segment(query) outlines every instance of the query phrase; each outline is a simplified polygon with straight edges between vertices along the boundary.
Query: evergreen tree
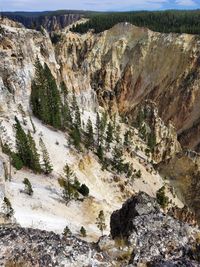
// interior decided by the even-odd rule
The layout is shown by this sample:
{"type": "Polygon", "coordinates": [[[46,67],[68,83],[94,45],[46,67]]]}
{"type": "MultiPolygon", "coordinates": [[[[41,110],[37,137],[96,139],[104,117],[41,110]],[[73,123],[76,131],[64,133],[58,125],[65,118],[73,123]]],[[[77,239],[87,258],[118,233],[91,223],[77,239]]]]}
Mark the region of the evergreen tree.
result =
{"type": "Polygon", "coordinates": [[[3,204],[3,210],[5,214],[5,217],[8,219],[12,217],[14,213],[14,211],[11,204],[10,200],[6,197],[4,197],[3,204]]]}
{"type": "Polygon", "coordinates": [[[63,231],[63,235],[66,236],[70,236],[72,234],[71,231],[68,226],[66,226],[63,231]]]}
{"type": "Polygon", "coordinates": [[[46,83],[45,83],[48,100],[48,110],[50,119],[49,124],[56,128],[60,128],[61,126],[61,118],[60,107],[61,103],[60,96],[56,83],[55,79],[52,74],[49,68],[45,62],[44,69],[44,74],[46,78],[46,83]]]}
{"type": "Polygon", "coordinates": [[[96,128],[97,142],[98,147],[100,144],[100,138],[101,126],[101,122],[100,117],[98,112],[97,111],[96,122],[96,128]]]}
{"type": "Polygon", "coordinates": [[[16,116],[15,118],[15,122],[16,122],[14,126],[15,127],[16,135],[16,149],[19,156],[23,162],[25,166],[30,166],[30,153],[31,155],[28,139],[26,135],[26,134],[22,128],[20,123],[16,116]]]}
{"type": "Polygon", "coordinates": [[[156,144],[156,137],[154,133],[152,132],[151,132],[148,137],[148,145],[151,151],[153,151],[154,148],[156,144]]]}
{"type": "Polygon", "coordinates": [[[107,148],[110,149],[110,144],[112,143],[113,139],[113,127],[110,121],[107,127],[106,136],[106,138],[107,148]]]}
{"type": "Polygon", "coordinates": [[[115,169],[120,173],[122,173],[124,171],[124,167],[123,152],[121,149],[116,146],[114,149],[113,154],[113,159],[112,164],[114,168],[115,169]]]}
{"type": "Polygon", "coordinates": [[[49,154],[45,145],[42,139],[43,138],[40,138],[39,143],[39,144],[41,148],[43,163],[42,162],[43,169],[45,174],[50,174],[53,170],[53,169],[50,159],[49,154]]]}
{"type": "Polygon", "coordinates": [[[124,146],[128,146],[126,147],[130,146],[131,142],[130,141],[130,137],[131,133],[129,130],[125,132],[124,137],[124,146]]]}
{"type": "Polygon", "coordinates": [[[24,190],[26,194],[28,194],[30,197],[33,193],[33,191],[32,186],[30,182],[27,178],[24,178],[23,183],[25,186],[25,190],[24,190]]]}
{"type": "Polygon", "coordinates": [[[89,148],[93,149],[94,145],[94,139],[93,126],[90,118],[89,118],[87,123],[86,130],[86,146],[89,150],[89,148]]]}
{"type": "Polygon", "coordinates": [[[60,186],[63,187],[63,196],[66,201],[70,201],[72,198],[76,198],[78,193],[77,190],[79,186],[77,184],[77,180],[73,172],[68,165],[67,163],[64,168],[64,178],[61,178],[59,181],[60,186]]]}
{"type": "Polygon", "coordinates": [[[23,164],[31,169],[35,172],[40,172],[41,170],[40,164],[39,161],[39,157],[34,139],[32,137],[30,132],[29,130],[27,135],[22,128],[20,123],[16,116],[15,118],[15,122],[16,122],[14,126],[16,131],[16,142],[17,156],[22,160],[23,164]]]}
{"type": "Polygon", "coordinates": [[[77,128],[81,129],[81,117],[79,107],[76,100],[75,92],[73,89],[73,95],[72,104],[72,108],[74,115],[74,124],[77,128]]]}
{"type": "Polygon", "coordinates": [[[35,77],[33,81],[32,82],[31,99],[31,103],[33,112],[33,114],[44,122],[44,123],[49,124],[56,128],[60,128],[61,126],[61,113],[60,111],[61,107],[61,103],[60,96],[56,83],[55,79],[46,63],[44,65],[44,69],[40,62],[38,58],[37,57],[35,64],[35,77]]]}
{"type": "Polygon", "coordinates": [[[102,209],[99,213],[98,217],[96,218],[96,222],[97,226],[101,232],[102,237],[103,236],[103,232],[106,228],[105,218],[103,210],[102,209]]]}
{"type": "Polygon", "coordinates": [[[31,135],[30,131],[29,130],[27,135],[28,143],[28,148],[30,155],[29,154],[30,158],[29,157],[30,161],[28,168],[29,167],[35,172],[41,172],[41,168],[39,160],[39,154],[38,154],[35,142],[32,136],[31,135]]]}
{"type": "Polygon", "coordinates": [[[121,128],[119,124],[115,127],[114,133],[114,137],[117,144],[121,143],[121,136],[120,138],[121,128]]]}
{"type": "Polygon", "coordinates": [[[103,157],[104,159],[103,155],[104,157],[103,148],[101,144],[100,144],[97,149],[97,155],[99,158],[102,163],[103,161],[103,157]]]}
{"type": "Polygon", "coordinates": [[[70,135],[72,139],[73,143],[74,146],[79,150],[80,150],[81,138],[81,134],[79,129],[77,125],[73,125],[70,135]]]}
{"type": "Polygon", "coordinates": [[[99,139],[99,143],[100,143],[102,144],[105,131],[107,123],[108,117],[107,113],[105,111],[102,115],[100,123],[100,130],[99,139]]]}

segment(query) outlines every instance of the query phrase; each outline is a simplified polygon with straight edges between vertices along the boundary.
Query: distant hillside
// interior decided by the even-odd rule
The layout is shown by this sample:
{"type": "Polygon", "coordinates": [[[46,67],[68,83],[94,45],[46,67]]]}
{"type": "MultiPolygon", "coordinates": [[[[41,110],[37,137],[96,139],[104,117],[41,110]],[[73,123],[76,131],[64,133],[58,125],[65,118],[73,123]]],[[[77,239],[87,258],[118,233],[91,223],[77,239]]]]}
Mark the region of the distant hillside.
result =
{"type": "Polygon", "coordinates": [[[85,16],[86,12],[82,11],[76,11],[61,10],[57,11],[53,11],[35,12],[3,12],[2,15],[19,22],[22,23],[25,27],[29,28],[38,29],[42,26],[48,30],[49,32],[52,31],[59,30],[67,26],[85,16]]]}
{"type": "Polygon", "coordinates": [[[122,22],[128,22],[134,25],[142,27],[146,27],[154,31],[168,33],[170,32],[179,33],[200,34],[200,10],[186,11],[171,10],[169,11],[157,11],[151,12],[145,11],[133,12],[107,13],[89,14],[90,19],[86,24],[78,25],[73,29],[75,32],[84,33],[91,29],[93,29],[95,33],[98,33],[111,28],[116,24],[122,22]]]}

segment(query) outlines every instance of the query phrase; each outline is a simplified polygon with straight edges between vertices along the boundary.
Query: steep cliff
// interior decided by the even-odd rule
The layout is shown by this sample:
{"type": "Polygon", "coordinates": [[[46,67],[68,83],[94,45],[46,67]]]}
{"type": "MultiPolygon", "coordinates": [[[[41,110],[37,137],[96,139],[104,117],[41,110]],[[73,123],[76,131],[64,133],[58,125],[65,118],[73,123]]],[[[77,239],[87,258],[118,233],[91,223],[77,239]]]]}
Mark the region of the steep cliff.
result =
{"type": "Polygon", "coordinates": [[[3,16],[21,23],[26,27],[32,29],[37,29],[37,30],[41,28],[41,26],[47,30],[49,32],[62,30],[64,28],[77,21],[83,17],[83,12],[64,11],[50,12],[46,11],[48,12],[3,12],[2,14],[3,16]]]}
{"type": "Polygon", "coordinates": [[[111,29],[97,35],[90,33],[82,35],[71,33],[67,33],[63,38],[61,42],[57,45],[56,50],[65,52],[65,62],[60,62],[62,71],[66,66],[66,60],[71,64],[70,68],[78,76],[78,81],[81,76],[83,81],[87,80],[98,95],[100,104],[107,105],[112,111],[118,109],[121,114],[127,114],[134,122],[135,112],[135,107],[146,99],[150,99],[157,103],[159,114],[165,122],[171,121],[177,129],[182,144],[193,149],[199,144],[198,125],[199,114],[198,103],[200,98],[198,89],[199,77],[199,49],[200,41],[199,36],[195,36],[186,34],[162,34],[153,32],[145,28],[139,28],[124,22],[115,26],[111,29]]]}

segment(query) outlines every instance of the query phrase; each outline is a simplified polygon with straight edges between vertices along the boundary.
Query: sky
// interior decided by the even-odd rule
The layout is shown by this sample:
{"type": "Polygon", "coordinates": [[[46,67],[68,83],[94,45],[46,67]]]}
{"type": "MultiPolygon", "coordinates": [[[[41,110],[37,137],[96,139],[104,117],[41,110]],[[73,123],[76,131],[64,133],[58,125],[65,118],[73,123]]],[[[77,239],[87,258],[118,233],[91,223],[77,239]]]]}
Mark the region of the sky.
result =
{"type": "Polygon", "coordinates": [[[0,0],[0,11],[40,11],[64,9],[83,10],[113,11],[119,11],[142,10],[154,10],[177,9],[200,9],[200,0],[0,0]]]}

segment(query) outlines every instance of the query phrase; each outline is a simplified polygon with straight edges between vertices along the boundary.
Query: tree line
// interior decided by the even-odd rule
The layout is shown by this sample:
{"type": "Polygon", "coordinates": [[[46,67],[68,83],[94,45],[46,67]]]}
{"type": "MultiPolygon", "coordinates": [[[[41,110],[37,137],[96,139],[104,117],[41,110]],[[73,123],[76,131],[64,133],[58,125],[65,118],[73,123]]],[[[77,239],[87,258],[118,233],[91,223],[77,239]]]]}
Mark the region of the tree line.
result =
{"type": "Polygon", "coordinates": [[[99,33],[103,31],[107,30],[114,26],[115,24],[123,22],[128,22],[134,25],[141,27],[146,27],[154,31],[166,33],[172,32],[175,33],[179,33],[200,34],[200,10],[186,11],[171,10],[169,11],[156,11],[152,12],[148,11],[128,12],[110,13],[105,13],[91,14],[88,16],[89,20],[88,22],[74,26],[71,30],[75,32],[81,33],[85,33],[90,30],[93,29],[95,33],[99,33]]]}

